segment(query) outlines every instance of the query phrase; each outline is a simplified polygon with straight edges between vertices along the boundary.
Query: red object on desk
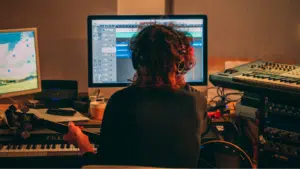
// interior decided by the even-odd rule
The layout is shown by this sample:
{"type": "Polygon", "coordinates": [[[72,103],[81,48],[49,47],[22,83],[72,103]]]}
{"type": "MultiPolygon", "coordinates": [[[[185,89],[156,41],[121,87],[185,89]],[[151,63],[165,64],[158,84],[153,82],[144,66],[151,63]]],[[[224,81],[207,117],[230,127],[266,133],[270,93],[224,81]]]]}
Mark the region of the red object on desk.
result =
{"type": "Polygon", "coordinates": [[[221,112],[218,110],[214,112],[208,112],[208,117],[217,119],[221,117],[221,112]]]}

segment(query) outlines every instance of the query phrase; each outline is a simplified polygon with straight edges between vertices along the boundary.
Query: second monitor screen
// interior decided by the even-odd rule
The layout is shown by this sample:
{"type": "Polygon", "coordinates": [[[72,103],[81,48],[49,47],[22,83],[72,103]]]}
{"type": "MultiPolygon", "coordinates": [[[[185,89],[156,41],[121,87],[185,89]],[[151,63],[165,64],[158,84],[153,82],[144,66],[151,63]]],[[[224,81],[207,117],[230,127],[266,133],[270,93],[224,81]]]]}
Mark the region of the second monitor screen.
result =
{"type": "MultiPolygon", "coordinates": [[[[147,22],[151,22],[151,20],[92,20],[92,60],[93,68],[92,75],[94,84],[117,83],[128,83],[128,79],[132,79],[135,72],[132,65],[131,56],[131,52],[128,47],[131,37],[138,31],[138,27],[143,23],[147,22]]],[[[166,24],[171,22],[175,24],[180,30],[188,32],[193,36],[193,46],[195,51],[196,65],[191,71],[186,74],[186,78],[187,82],[203,82],[203,74],[204,70],[203,61],[203,52],[202,48],[203,44],[203,19],[163,19],[154,21],[160,24],[166,24]]]]}

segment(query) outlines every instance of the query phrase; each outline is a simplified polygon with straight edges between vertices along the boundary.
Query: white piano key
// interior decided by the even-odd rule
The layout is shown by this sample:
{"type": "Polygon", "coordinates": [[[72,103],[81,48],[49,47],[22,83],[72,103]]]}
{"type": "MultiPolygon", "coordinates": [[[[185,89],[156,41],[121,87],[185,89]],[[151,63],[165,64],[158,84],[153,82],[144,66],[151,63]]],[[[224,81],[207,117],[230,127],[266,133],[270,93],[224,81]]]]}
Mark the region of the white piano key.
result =
{"type": "Polygon", "coordinates": [[[73,145],[71,145],[72,153],[73,151],[72,155],[80,155],[79,152],[79,148],[77,148],[73,145]]]}
{"type": "Polygon", "coordinates": [[[7,150],[7,145],[4,145],[2,149],[0,151],[0,157],[7,157],[9,150],[7,150]]]}
{"type": "Polygon", "coordinates": [[[43,150],[42,148],[41,150],[41,146],[43,145],[39,144],[37,146],[37,156],[45,156],[46,154],[43,150]]]}
{"type": "Polygon", "coordinates": [[[11,147],[8,152],[8,155],[6,156],[11,157],[19,157],[20,156],[20,152],[17,148],[16,145],[15,145],[11,146],[11,147]],[[13,148],[14,146],[14,150],[13,148]]]}

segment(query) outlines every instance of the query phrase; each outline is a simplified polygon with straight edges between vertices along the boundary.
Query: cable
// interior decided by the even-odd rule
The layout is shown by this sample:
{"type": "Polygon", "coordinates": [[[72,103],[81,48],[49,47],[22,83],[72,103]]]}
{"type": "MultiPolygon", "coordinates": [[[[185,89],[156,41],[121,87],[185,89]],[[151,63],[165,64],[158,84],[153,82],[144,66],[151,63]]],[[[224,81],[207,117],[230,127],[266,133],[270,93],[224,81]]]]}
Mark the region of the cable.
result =
{"type": "Polygon", "coordinates": [[[221,96],[217,96],[213,97],[210,101],[209,104],[213,102],[216,98],[220,97],[221,96]]]}

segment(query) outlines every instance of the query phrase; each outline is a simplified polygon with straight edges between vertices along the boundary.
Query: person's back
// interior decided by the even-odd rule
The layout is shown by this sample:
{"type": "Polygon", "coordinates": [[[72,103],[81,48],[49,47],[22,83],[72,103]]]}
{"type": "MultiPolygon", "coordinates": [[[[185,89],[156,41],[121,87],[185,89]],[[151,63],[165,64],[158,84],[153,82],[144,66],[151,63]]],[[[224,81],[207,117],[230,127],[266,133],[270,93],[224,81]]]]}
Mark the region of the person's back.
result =
{"type": "Polygon", "coordinates": [[[131,165],[167,167],[196,167],[199,154],[200,142],[200,135],[199,122],[200,116],[198,113],[205,108],[200,102],[204,103],[204,97],[198,93],[191,93],[184,90],[180,90],[174,91],[165,89],[153,88],[141,88],[133,86],[118,92],[112,96],[112,101],[113,105],[108,105],[101,131],[101,140],[99,145],[104,145],[99,147],[98,153],[100,157],[101,163],[108,164],[131,165]],[[114,132],[119,132],[113,136],[109,134],[114,132]],[[110,107],[114,105],[119,105],[116,107],[110,107]],[[112,122],[110,119],[114,119],[112,122]]]}
{"type": "Polygon", "coordinates": [[[111,165],[131,165],[162,167],[181,168],[196,168],[199,154],[201,134],[200,123],[204,113],[206,102],[204,96],[197,92],[191,92],[185,81],[185,74],[195,66],[195,60],[193,48],[191,45],[191,38],[184,33],[174,29],[172,26],[158,25],[154,24],[146,27],[139,31],[137,35],[132,37],[130,44],[130,48],[132,55],[132,63],[136,73],[133,79],[131,86],[117,92],[108,101],[104,114],[103,121],[101,127],[99,146],[96,157],[85,135],[71,124],[70,131],[71,140],[75,140],[82,152],[91,159],[98,164],[111,165]]]}

